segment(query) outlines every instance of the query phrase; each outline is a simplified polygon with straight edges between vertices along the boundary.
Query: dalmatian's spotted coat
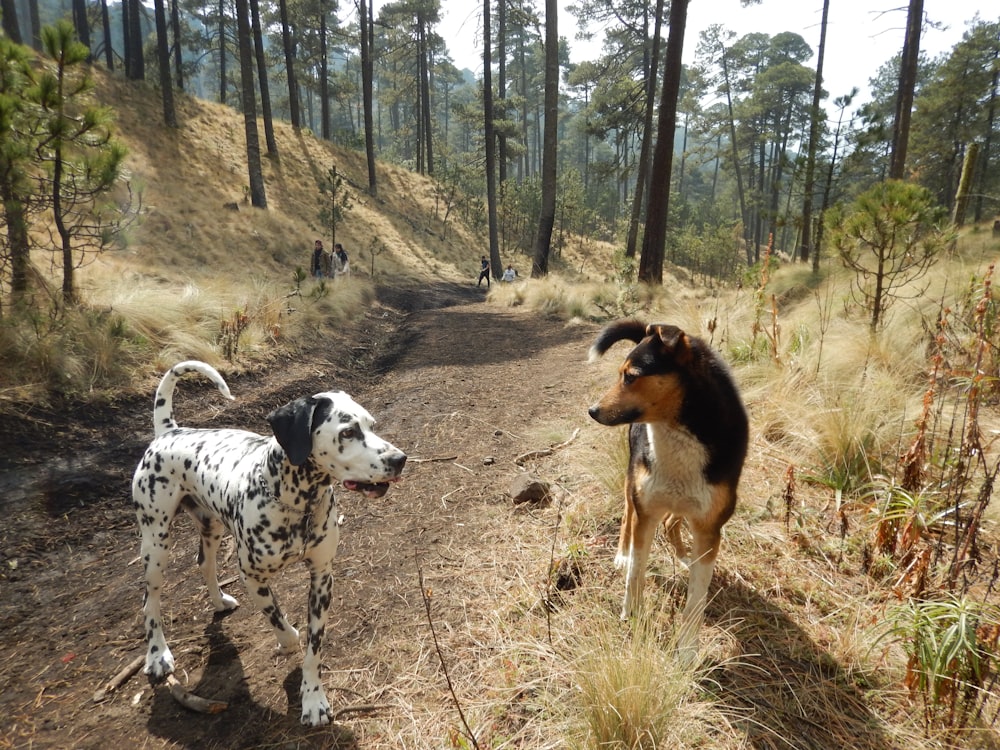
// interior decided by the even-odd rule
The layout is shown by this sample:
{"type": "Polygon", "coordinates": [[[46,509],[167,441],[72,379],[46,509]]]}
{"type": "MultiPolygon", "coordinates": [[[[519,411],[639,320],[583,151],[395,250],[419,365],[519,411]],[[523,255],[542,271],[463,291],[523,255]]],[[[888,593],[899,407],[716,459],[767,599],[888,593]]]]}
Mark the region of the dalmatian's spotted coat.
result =
{"type": "Polygon", "coordinates": [[[334,482],[373,498],[382,496],[402,472],[407,455],[374,433],[374,418],[344,392],[325,392],[293,401],[267,415],[274,437],[233,429],[196,429],[179,427],[173,418],[172,397],[177,380],[191,371],[209,378],[226,398],[232,399],[228,386],[216,370],[203,362],[187,361],[175,365],[164,376],[156,392],[153,416],[155,436],[135,471],[132,486],[134,506],[141,533],[141,555],[145,568],[144,618],[147,643],[145,674],[158,681],[174,671],[174,659],[165,641],[161,613],[161,590],[168,560],[169,525],[181,507],[192,516],[200,528],[201,542],[198,560],[215,611],[228,611],[239,605],[235,598],[221,591],[217,580],[216,557],[222,534],[227,529],[234,537],[241,576],[250,600],[261,609],[273,627],[282,654],[299,649],[299,634],[285,618],[268,583],[276,572],[300,559],[309,567],[311,583],[308,601],[308,632],[301,681],[302,723],[316,727],[330,723],[330,706],[320,679],[320,651],[333,592],[332,566],[339,540],[334,482]]]}

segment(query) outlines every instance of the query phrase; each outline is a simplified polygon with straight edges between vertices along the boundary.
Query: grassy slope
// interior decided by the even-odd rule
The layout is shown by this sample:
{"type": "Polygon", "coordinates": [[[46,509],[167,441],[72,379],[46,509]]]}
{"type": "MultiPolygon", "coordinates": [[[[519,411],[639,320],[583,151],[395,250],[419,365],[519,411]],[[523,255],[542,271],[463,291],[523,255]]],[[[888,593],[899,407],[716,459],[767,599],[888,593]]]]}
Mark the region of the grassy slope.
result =
{"type": "MultiPolygon", "coordinates": [[[[481,234],[462,221],[460,208],[453,210],[444,231],[444,205],[436,198],[433,180],[384,162],[378,162],[378,197],[367,196],[368,177],[364,154],[325,143],[306,131],[296,132],[287,122],[275,122],[278,158],[263,158],[268,210],[253,209],[243,200],[247,177],[242,116],[230,107],[182,96],[177,99],[179,127],[175,132],[164,128],[157,93],[147,86],[109,77],[98,70],[99,97],[116,107],[119,136],[129,148],[128,166],[135,184],[143,188],[144,208],[141,222],[130,233],[127,250],[108,261],[125,260],[152,272],[196,278],[220,273],[259,273],[288,278],[295,265],[307,267],[314,238],[321,238],[331,247],[329,227],[320,226],[320,213],[329,198],[318,187],[333,166],[342,178],[351,203],[337,230],[337,238],[350,251],[354,269],[370,274],[372,244],[378,242],[375,273],[384,278],[429,277],[453,280],[475,278],[480,253],[488,249],[481,234]],[[224,209],[224,205],[237,203],[239,211],[224,209]]],[[[579,266],[579,255],[572,247],[566,250],[566,267],[579,266]]],[[[526,257],[502,258],[527,272],[526,257]]],[[[265,133],[260,125],[262,151],[265,133]]]]}

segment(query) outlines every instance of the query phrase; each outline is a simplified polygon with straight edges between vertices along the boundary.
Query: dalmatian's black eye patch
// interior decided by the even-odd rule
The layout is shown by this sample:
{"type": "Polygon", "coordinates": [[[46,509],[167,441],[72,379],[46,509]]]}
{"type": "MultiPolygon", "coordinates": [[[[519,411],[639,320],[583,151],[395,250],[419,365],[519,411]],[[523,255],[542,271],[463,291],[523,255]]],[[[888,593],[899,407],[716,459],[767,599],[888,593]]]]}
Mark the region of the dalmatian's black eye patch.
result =
{"type": "Polygon", "coordinates": [[[315,408],[313,412],[310,428],[310,434],[314,432],[321,425],[327,422],[330,418],[331,413],[333,409],[333,402],[327,398],[316,399],[315,408]]]}

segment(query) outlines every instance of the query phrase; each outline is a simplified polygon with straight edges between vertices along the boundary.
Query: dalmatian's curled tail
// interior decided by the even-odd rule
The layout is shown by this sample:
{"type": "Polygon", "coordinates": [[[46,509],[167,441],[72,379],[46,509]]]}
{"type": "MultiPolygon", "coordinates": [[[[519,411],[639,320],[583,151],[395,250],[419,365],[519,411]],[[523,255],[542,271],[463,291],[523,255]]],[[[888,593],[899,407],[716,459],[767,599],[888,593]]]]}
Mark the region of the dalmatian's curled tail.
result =
{"type": "Polygon", "coordinates": [[[195,360],[189,360],[178,363],[167,371],[160,382],[155,394],[153,415],[154,433],[157,437],[170,430],[178,427],[173,415],[173,407],[172,402],[174,389],[179,378],[188,373],[195,372],[199,373],[210,379],[216,386],[223,396],[230,400],[235,400],[231,394],[227,384],[215,368],[203,362],[195,360]]]}

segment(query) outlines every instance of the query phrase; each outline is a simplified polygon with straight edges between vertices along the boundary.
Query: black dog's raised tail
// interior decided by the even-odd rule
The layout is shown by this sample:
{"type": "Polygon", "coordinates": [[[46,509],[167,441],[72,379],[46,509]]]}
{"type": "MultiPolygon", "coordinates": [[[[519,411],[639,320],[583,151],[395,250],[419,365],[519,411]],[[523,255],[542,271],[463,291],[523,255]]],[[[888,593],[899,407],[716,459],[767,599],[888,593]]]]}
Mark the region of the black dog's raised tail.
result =
{"type": "Polygon", "coordinates": [[[589,351],[589,360],[593,362],[597,360],[615,344],[624,339],[638,344],[647,334],[647,323],[634,319],[628,319],[609,324],[599,334],[589,351]]]}

